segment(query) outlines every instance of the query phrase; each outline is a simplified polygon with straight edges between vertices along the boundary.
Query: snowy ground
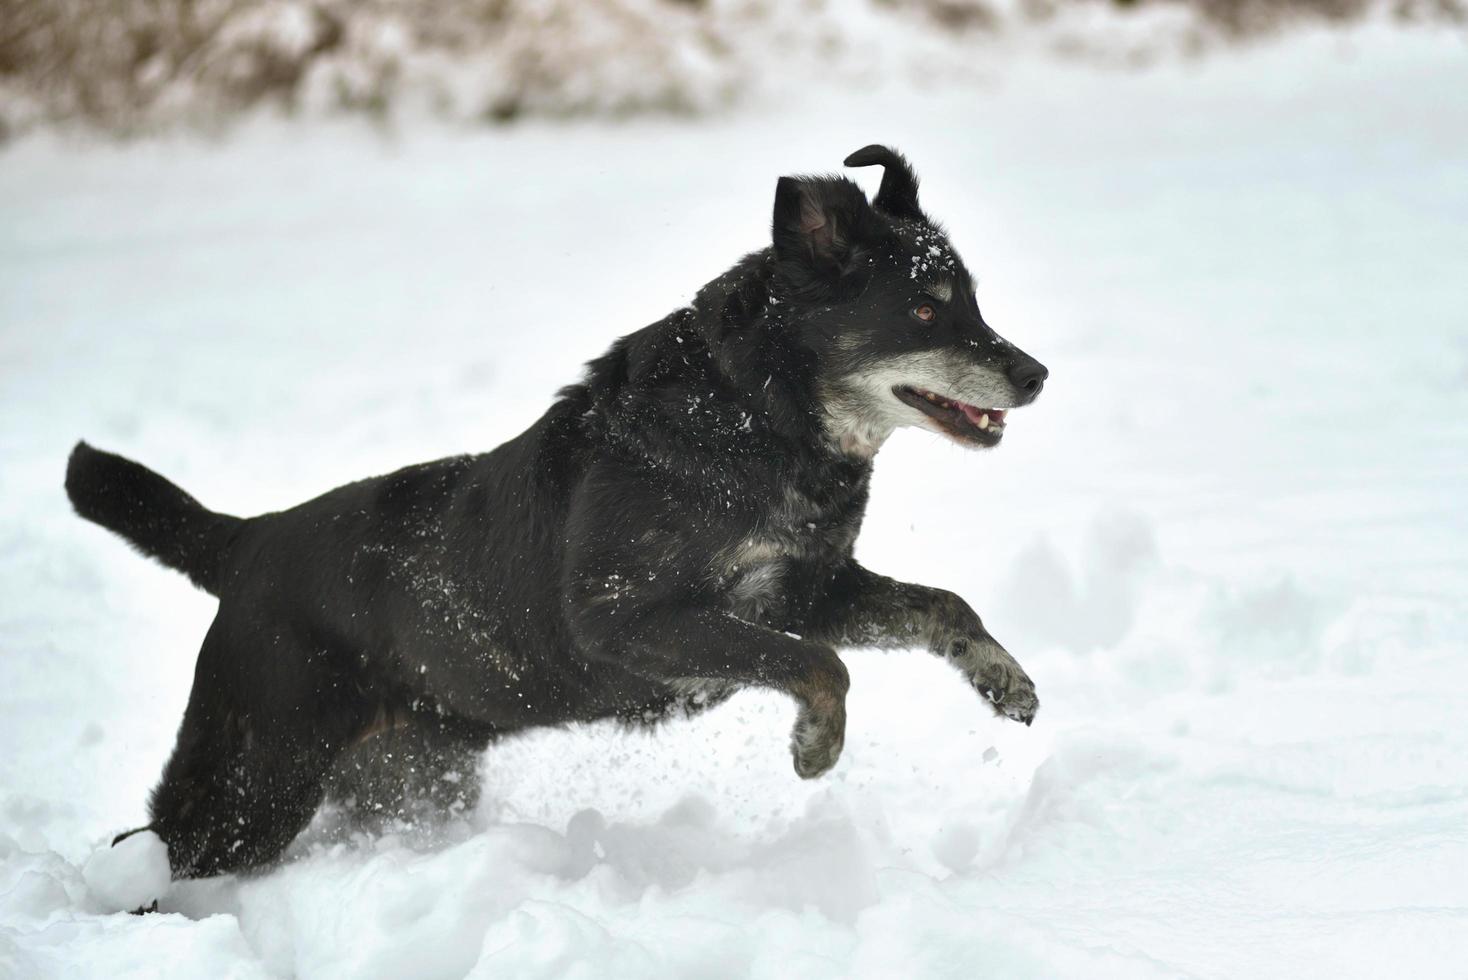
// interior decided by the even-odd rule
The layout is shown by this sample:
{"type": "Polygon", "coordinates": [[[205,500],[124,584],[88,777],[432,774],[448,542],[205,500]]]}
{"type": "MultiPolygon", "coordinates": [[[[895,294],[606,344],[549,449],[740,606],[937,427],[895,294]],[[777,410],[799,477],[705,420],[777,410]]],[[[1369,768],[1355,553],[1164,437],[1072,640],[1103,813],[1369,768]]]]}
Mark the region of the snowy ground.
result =
{"type": "Polygon", "coordinates": [[[1468,973],[1468,287],[1468,114],[1460,39],[1366,33],[1290,44],[1134,76],[1019,62],[991,88],[833,96],[717,121],[398,134],[255,126],[216,146],[179,138],[118,148],[30,141],[0,156],[0,976],[322,977],[1460,976],[1468,973]],[[612,338],[660,316],[763,237],[777,174],[835,167],[846,152],[878,138],[906,149],[925,175],[925,200],[978,271],[988,319],[1051,367],[1053,381],[995,454],[969,454],[926,435],[900,434],[882,453],[860,556],[878,570],[960,590],[1028,667],[1045,703],[1033,729],[998,723],[943,666],[920,655],[853,652],[849,739],[840,765],[813,785],[794,778],[785,748],[792,708],[757,692],[651,738],[597,727],[525,737],[485,759],[486,802],[464,821],[368,838],[313,828],[276,872],[176,887],[157,916],[116,915],[80,871],[101,841],[141,821],[145,796],[169,749],[212,600],[69,514],[60,486],[64,456],[77,436],[153,464],[218,509],[256,513],[406,462],[491,446],[522,428],[612,338]]]}

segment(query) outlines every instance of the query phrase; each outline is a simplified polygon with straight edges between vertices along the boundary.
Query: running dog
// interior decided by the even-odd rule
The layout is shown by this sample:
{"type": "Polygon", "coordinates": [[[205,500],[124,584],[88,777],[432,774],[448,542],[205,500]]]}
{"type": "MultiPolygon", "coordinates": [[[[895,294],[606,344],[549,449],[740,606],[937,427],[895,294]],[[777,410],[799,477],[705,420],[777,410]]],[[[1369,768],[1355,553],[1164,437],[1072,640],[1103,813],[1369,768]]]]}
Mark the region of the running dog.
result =
{"type": "Polygon", "coordinates": [[[1048,370],[1000,336],[981,317],[971,276],[941,229],[920,210],[916,174],[894,150],[873,144],[846,158],[847,167],[882,166],[880,189],[870,202],[855,182],[837,176],[784,177],[776,184],[771,241],[701,289],[692,304],[615,342],[527,431],[490,452],[425,463],[344,486],[292,508],[247,519],[215,512],[143,465],[78,443],[69,460],[65,487],[75,510],[220,598],[217,614],[203,641],[176,745],[150,801],[150,829],[165,842],[176,879],[259,867],[280,855],[329,795],[358,798],[401,792],[372,767],[390,754],[427,784],[469,794],[477,756],[493,739],[528,728],[612,718],[639,725],[702,710],[751,685],[785,692],[799,705],[790,745],[797,775],[816,778],[835,765],[843,747],[848,676],[836,647],[923,648],[951,662],[999,715],[1030,724],[1039,706],[1032,681],[957,594],[876,575],[852,559],[876,453],[897,427],[925,427],[968,447],[993,448],[1004,438],[1010,410],[1036,399],[1048,370]]]}

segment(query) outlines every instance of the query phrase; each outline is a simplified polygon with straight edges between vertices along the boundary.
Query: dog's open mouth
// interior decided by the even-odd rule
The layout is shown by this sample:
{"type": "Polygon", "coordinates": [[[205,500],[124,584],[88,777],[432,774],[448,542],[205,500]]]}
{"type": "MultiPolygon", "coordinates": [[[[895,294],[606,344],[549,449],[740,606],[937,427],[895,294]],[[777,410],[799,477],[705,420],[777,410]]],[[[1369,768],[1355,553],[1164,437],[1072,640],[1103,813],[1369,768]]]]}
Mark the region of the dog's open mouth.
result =
{"type": "Polygon", "coordinates": [[[936,421],[947,434],[959,441],[990,447],[998,444],[1004,432],[1006,409],[985,408],[946,398],[928,390],[911,386],[900,386],[893,389],[894,395],[907,404],[916,408],[936,421]]]}

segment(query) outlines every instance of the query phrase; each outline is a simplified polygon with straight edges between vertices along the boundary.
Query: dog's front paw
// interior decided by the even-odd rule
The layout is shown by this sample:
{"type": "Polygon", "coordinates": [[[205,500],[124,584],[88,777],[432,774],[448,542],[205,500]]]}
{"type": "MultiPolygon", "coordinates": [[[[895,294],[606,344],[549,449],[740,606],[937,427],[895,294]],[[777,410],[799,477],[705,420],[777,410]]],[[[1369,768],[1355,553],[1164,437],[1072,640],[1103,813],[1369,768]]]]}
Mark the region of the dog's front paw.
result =
{"type": "Polygon", "coordinates": [[[843,747],[846,716],[845,700],[849,685],[849,675],[845,667],[832,653],[824,662],[814,665],[806,675],[790,687],[800,707],[791,737],[791,750],[796,773],[803,779],[815,778],[830,770],[837,763],[843,747]]]}
{"type": "Polygon", "coordinates": [[[1039,702],[1033,682],[1021,672],[1017,680],[1011,679],[1008,687],[1002,684],[975,682],[975,687],[989,702],[996,714],[1030,725],[1039,709],[1039,702]]]}
{"type": "Polygon", "coordinates": [[[971,684],[989,703],[996,714],[1030,725],[1039,709],[1039,702],[1034,683],[1016,661],[1003,648],[991,643],[976,650],[967,667],[967,673],[971,684]]]}
{"type": "Polygon", "coordinates": [[[844,710],[832,713],[817,713],[803,707],[792,730],[791,747],[795,772],[803,779],[811,779],[822,775],[831,769],[839,759],[844,743],[844,731],[845,723],[844,710]]]}

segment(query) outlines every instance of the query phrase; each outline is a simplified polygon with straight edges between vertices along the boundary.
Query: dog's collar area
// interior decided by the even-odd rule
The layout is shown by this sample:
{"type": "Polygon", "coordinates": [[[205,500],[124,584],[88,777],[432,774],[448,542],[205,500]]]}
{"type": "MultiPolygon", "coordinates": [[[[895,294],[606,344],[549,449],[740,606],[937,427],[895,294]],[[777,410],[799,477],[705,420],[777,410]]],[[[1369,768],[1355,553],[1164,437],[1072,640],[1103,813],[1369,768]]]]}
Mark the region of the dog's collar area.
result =
{"type": "Polygon", "coordinates": [[[947,434],[956,439],[985,446],[995,446],[1003,435],[1007,409],[975,406],[914,386],[898,386],[892,390],[896,397],[938,422],[947,434]]]}

